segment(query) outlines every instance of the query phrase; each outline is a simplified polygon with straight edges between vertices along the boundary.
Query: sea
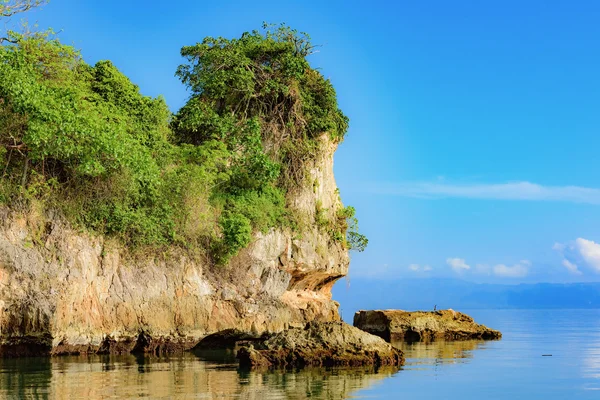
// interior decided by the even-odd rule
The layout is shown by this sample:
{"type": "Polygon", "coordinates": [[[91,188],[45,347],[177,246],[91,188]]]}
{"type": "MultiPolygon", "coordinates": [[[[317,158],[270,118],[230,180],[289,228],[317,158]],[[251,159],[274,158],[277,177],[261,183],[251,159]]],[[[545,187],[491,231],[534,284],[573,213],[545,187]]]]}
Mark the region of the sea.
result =
{"type": "Polygon", "coordinates": [[[476,321],[503,332],[503,339],[496,341],[473,341],[395,344],[403,350],[408,361],[403,368],[306,369],[289,371],[253,371],[238,369],[233,350],[191,353],[173,357],[126,356],[100,356],[6,359],[0,360],[0,399],[254,399],[258,400],[277,399],[484,399],[539,399],[552,400],[591,399],[600,400],[600,310],[460,310],[474,317],[476,321]]]}

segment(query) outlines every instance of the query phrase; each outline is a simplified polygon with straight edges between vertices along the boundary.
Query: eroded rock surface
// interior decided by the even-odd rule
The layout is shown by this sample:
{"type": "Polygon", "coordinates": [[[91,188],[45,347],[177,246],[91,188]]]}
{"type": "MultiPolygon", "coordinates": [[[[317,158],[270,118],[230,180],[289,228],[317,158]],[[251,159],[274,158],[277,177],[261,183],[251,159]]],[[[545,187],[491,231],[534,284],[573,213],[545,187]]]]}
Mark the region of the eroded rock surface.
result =
{"type": "MultiPolygon", "coordinates": [[[[309,321],[339,321],[338,304],[331,299],[331,289],[336,280],[347,274],[349,261],[347,250],[312,223],[299,234],[286,229],[273,229],[267,233],[257,233],[252,243],[226,266],[217,267],[198,257],[192,257],[180,248],[165,252],[132,253],[110,239],[75,230],[53,213],[19,212],[0,207],[0,355],[19,355],[150,352],[155,353],[187,350],[208,335],[234,328],[255,336],[282,331],[290,327],[303,327],[309,321]]],[[[341,204],[333,175],[333,154],[335,147],[324,135],[323,151],[307,168],[306,184],[292,192],[287,202],[309,220],[315,217],[316,204],[320,205],[329,218],[334,218],[341,204]]]]}
{"type": "Polygon", "coordinates": [[[387,341],[420,341],[480,339],[485,340],[498,339],[502,336],[500,332],[474,322],[473,318],[465,314],[450,309],[430,312],[419,311],[385,310],[359,311],[354,315],[354,326],[368,332],[381,337],[387,341]]]}
{"type": "Polygon", "coordinates": [[[303,328],[293,328],[282,332],[259,344],[242,347],[238,352],[237,356],[242,366],[259,367],[293,367],[316,366],[362,366],[367,365],[384,366],[398,366],[403,364],[404,360],[402,352],[380,338],[341,322],[320,323],[310,322],[303,328]]]}

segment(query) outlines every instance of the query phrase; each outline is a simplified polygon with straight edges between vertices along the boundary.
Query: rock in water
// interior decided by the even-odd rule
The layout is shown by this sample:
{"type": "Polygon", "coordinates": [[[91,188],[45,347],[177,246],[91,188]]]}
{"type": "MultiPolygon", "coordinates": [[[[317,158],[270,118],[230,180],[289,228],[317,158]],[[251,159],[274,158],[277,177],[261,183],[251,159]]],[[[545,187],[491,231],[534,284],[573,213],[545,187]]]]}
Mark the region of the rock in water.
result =
{"type": "Polygon", "coordinates": [[[384,310],[358,311],[354,317],[354,326],[365,331],[381,337],[387,341],[419,341],[479,339],[488,340],[501,338],[502,334],[498,331],[477,323],[468,315],[449,309],[430,312],[418,311],[384,310]]]}
{"type": "Polygon", "coordinates": [[[394,366],[401,366],[404,362],[403,353],[378,337],[367,333],[342,322],[330,322],[324,323],[310,322],[303,328],[292,328],[284,331],[257,345],[242,347],[237,354],[241,366],[262,367],[344,366],[383,365],[394,366]]]}

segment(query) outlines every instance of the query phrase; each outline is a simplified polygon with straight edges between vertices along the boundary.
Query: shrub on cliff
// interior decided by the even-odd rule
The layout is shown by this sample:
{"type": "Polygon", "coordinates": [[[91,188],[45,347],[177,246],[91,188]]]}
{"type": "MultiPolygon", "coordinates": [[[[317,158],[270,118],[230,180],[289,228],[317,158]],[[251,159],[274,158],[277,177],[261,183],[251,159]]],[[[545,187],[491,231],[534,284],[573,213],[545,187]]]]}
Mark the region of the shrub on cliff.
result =
{"type": "Polygon", "coordinates": [[[216,261],[224,263],[250,242],[252,231],[293,224],[293,217],[286,203],[286,192],[303,183],[303,165],[319,152],[319,136],[328,135],[335,143],[342,140],[347,128],[347,118],[339,110],[331,83],[310,67],[306,59],[312,48],[307,36],[283,26],[273,31],[245,33],[240,39],[207,38],[201,43],[181,49],[188,62],[179,68],[177,74],[192,92],[189,102],[173,117],[163,99],[147,97],[109,61],[102,61],[93,66],[86,64],[76,50],[59,42],[50,32],[24,36],[10,31],[0,53],[0,202],[16,205],[34,201],[62,210],[72,222],[104,234],[116,235],[130,245],[147,245],[176,243],[204,250],[216,261]]]}
{"type": "MultiPolygon", "coordinates": [[[[259,167],[272,172],[272,161],[282,165],[278,186],[286,189],[301,183],[304,162],[318,151],[318,138],[325,133],[335,142],[342,142],[348,127],[348,119],[338,107],[335,91],[330,81],[310,66],[306,58],[313,50],[309,36],[283,25],[275,29],[265,24],[263,30],[244,33],[239,39],[231,39],[206,37],[201,43],[183,48],[181,54],[189,61],[178,68],[177,74],[193,93],[191,99],[175,116],[173,124],[175,136],[179,142],[196,144],[215,139],[223,141],[233,150],[240,145],[240,135],[248,121],[254,121],[256,139],[269,144],[268,155],[270,161],[264,161],[259,167]]],[[[258,153],[264,154],[262,145],[258,153]]]]}

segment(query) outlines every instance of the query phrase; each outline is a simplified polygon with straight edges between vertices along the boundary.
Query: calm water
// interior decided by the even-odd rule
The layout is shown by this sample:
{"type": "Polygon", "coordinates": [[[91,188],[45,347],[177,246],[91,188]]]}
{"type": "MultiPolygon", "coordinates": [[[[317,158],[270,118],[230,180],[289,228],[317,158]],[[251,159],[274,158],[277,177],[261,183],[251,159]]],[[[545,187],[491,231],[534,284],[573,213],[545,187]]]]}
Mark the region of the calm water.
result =
{"type": "Polygon", "coordinates": [[[398,344],[406,352],[407,364],[403,369],[364,369],[336,370],[314,369],[295,372],[250,372],[237,370],[231,354],[208,353],[167,358],[119,357],[76,357],[0,360],[0,398],[81,399],[145,398],[168,399],[301,399],[388,398],[423,399],[600,399],[600,310],[494,311],[466,311],[479,321],[504,332],[504,339],[493,342],[462,342],[406,345],[398,344]]]}

